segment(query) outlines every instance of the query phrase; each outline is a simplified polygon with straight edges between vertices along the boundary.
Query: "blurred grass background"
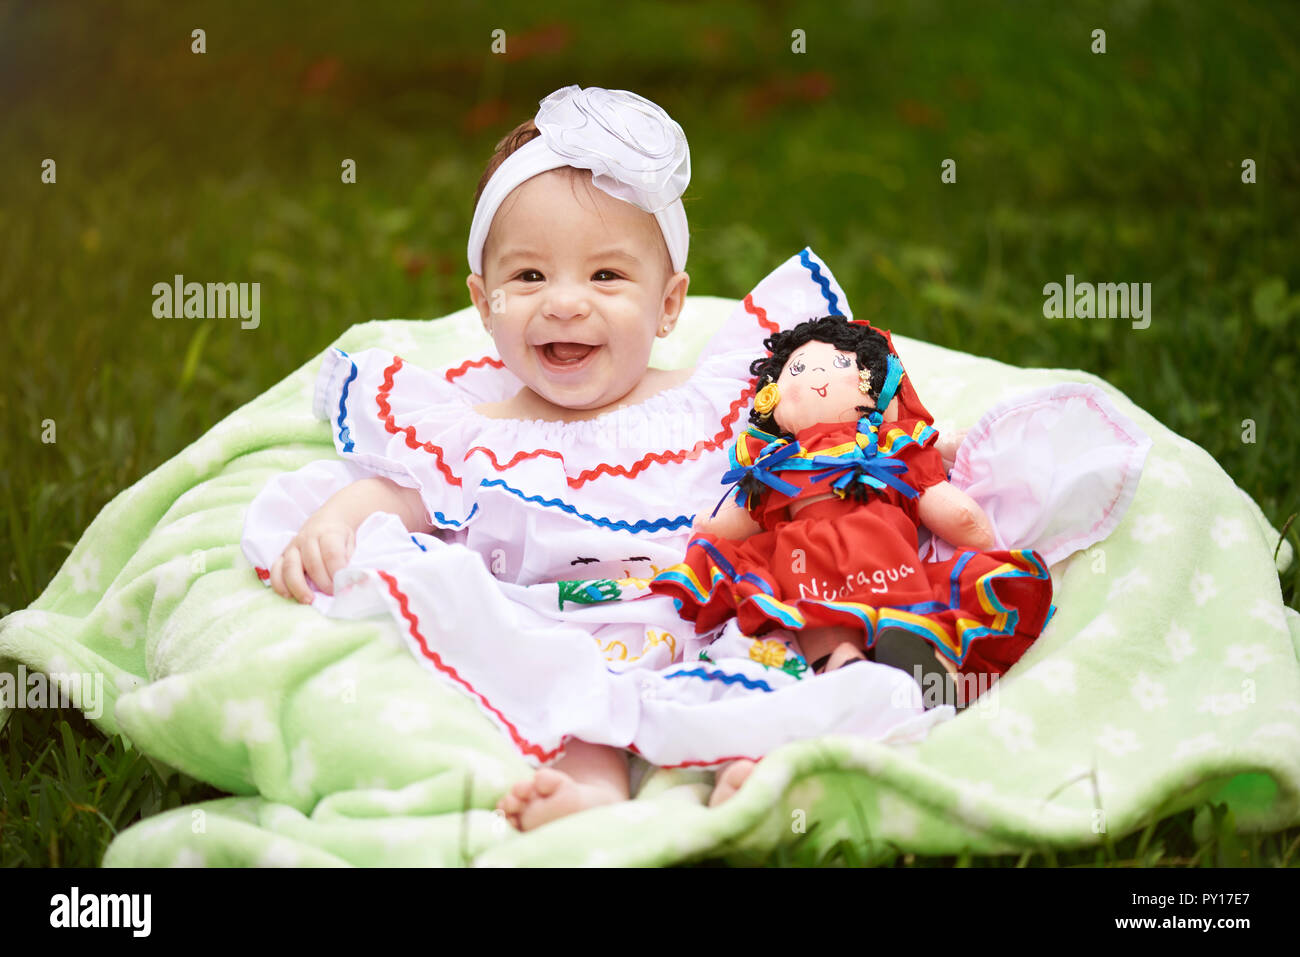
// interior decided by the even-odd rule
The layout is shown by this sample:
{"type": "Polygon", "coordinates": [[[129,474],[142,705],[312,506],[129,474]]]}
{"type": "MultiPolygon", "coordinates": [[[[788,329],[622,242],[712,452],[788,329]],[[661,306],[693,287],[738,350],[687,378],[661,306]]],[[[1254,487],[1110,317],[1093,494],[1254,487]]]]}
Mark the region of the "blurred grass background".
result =
{"type": "MultiPolygon", "coordinates": [[[[554,89],[572,83],[634,90],[660,104],[684,127],[692,147],[690,293],[740,297],[778,263],[808,244],[831,264],[856,314],[905,335],[1022,366],[1082,368],[1104,377],[1171,428],[1208,450],[1280,529],[1299,508],[1300,410],[1296,342],[1300,324],[1300,162],[1294,118],[1300,114],[1300,14],[1293,3],[845,3],[829,9],[792,3],[502,4],[397,2],[331,9],[296,1],[267,5],[240,0],[210,9],[161,2],[0,4],[0,308],[9,379],[0,391],[0,615],[26,606],[38,595],[105,502],[328,345],[349,325],[374,318],[434,318],[467,305],[465,247],[475,187],[494,144],[554,89]],[[153,318],[151,285],[180,273],[192,281],[260,281],[261,323],[153,318]],[[1127,320],[1042,318],[1043,285],[1075,280],[1153,283],[1152,325],[1135,331],[1127,320]],[[41,161],[57,160],[57,185],[41,184],[41,161]],[[357,161],[356,185],[339,182],[344,158],[357,161]],[[957,183],[940,183],[943,159],[957,160],[957,183]],[[43,419],[57,422],[57,444],[40,442],[43,419]],[[1242,159],[1257,163],[1257,184],[1241,183],[1242,159]],[[191,53],[192,29],[205,29],[207,53],[191,53]],[[1106,54],[1090,52],[1095,28],[1106,30],[1106,54]],[[494,29],[505,30],[506,53],[490,52],[494,29]],[[791,52],[793,30],[804,30],[807,53],[791,52]],[[1243,419],[1255,421],[1256,442],[1242,442],[1243,419]]],[[[1296,608],[1300,562],[1282,577],[1283,599],[1296,608]]]]}

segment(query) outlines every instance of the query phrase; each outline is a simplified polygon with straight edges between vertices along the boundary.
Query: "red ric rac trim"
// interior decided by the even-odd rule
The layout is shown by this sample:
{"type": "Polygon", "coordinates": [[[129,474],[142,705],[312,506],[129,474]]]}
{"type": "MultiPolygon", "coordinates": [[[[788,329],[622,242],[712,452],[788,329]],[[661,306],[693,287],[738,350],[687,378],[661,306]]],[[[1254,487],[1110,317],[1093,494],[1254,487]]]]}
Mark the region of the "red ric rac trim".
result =
{"type": "MultiPolygon", "coordinates": [[[[613,466],[603,463],[592,469],[584,470],[578,477],[566,477],[567,484],[572,488],[580,488],[587,482],[604,474],[634,477],[653,463],[680,463],[685,460],[697,458],[701,453],[718,448],[732,435],[732,426],[737,419],[741,408],[747,406],[754,393],[751,385],[732,403],[727,414],[720,423],[721,429],[712,439],[699,441],[690,449],[673,452],[649,453],[636,462],[630,469],[623,466],[613,466]]],[[[563,461],[562,454],[553,450],[543,449],[517,453],[503,466],[491,450],[482,446],[474,446],[466,453],[481,452],[488,457],[497,471],[505,471],[526,459],[541,456],[553,457],[563,461]]]]}
{"type": "Polygon", "coordinates": [[[523,752],[535,757],[544,763],[550,762],[564,750],[562,746],[549,751],[525,739],[514,725],[494,706],[453,668],[443,662],[436,652],[429,648],[427,641],[419,630],[417,617],[410,611],[408,598],[398,587],[395,579],[386,572],[376,569],[376,573],[384,582],[390,593],[399,604],[401,613],[408,623],[411,635],[415,638],[423,654],[438,670],[458,683],[476,698],[484,708],[493,714],[508,731],[516,746],[523,752]]]}
{"type": "Polygon", "coordinates": [[[494,359],[489,356],[485,356],[475,360],[467,360],[454,368],[447,370],[444,374],[447,381],[450,382],[457,377],[465,374],[469,368],[474,367],[491,366],[497,368],[504,368],[504,362],[499,359],[494,359]]]}
{"type": "MultiPolygon", "coordinates": [[[[630,468],[603,463],[574,477],[565,477],[569,487],[576,489],[602,475],[618,475],[633,478],[652,464],[680,463],[721,447],[734,435],[732,427],[753,396],[755,383],[751,379],[751,384],[734,400],[720,423],[719,431],[710,439],[701,440],[689,449],[667,452],[647,453],[630,468]]],[[[462,482],[445,463],[442,449],[432,443],[418,440],[413,427],[400,427],[395,424],[388,398],[393,386],[393,374],[402,368],[403,360],[395,355],[394,362],[385,371],[384,379],[376,397],[381,419],[390,434],[404,433],[407,447],[426,450],[435,456],[439,469],[453,485],[461,486],[462,482]]],[[[478,452],[487,456],[495,470],[502,473],[528,459],[544,456],[564,461],[562,453],[549,449],[516,452],[504,465],[490,448],[475,445],[466,452],[466,456],[478,452]]],[[[765,331],[773,334],[780,331],[779,325],[767,318],[767,311],[754,302],[751,294],[747,294],[743,301],[744,308],[765,331]]],[[[444,374],[448,381],[463,374],[470,368],[488,365],[498,368],[505,367],[501,360],[486,356],[473,360],[467,360],[444,374]]]]}
{"type": "Polygon", "coordinates": [[[402,433],[405,437],[405,443],[409,448],[417,450],[422,449],[434,455],[439,469],[453,486],[462,486],[462,480],[452,472],[443,459],[443,453],[441,448],[428,442],[421,442],[416,438],[414,427],[400,427],[396,425],[387,397],[393,388],[393,374],[402,368],[403,360],[398,356],[394,356],[394,362],[385,370],[383,383],[377,393],[376,398],[380,418],[389,434],[402,433]]]}
{"type": "Polygon", "coordinates": [[[744,307],[757,321],[762,328],[771,334],[774,334],[780,331],[779,326],[767,318],[766,310],[754,303],[752,298],[752,294],[747,294],[743,301],[744,307]]]}
{"type": "Polygon", "coordinates": [[[259,579],[263,581],[269,580],[270,576],[270,571],[260,567],[255,567],[255,570],[259,579]]]}

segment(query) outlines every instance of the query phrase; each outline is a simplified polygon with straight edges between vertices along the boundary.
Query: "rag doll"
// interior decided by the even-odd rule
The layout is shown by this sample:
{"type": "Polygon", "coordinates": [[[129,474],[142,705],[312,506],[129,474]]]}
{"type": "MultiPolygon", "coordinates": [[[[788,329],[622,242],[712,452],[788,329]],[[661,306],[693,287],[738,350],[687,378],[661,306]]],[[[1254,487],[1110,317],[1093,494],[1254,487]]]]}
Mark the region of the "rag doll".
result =
{"type": "Polygon", "coordinates": [[[885,334],[863,321],[836,315],[807,321],[764,340],[769,356],[755,360],[749,369],[759,382],[749,426],[731,447],[731,469],[721,480],[736,487],[735,506],[719,504],[710,517],[697,519],[683,561],[657,574],[650,588],[675,598],[679,613],[702,634],[734,616],[743,632],[757,635],[780,629],[793,632],[815,673],[868,659],[909,670],[926,689],[938,686],[943,702],[963,707],[1016,662],[1053,614],[1051,577],[1039,553],[1026,549],[996,550],[989,518],[969,496],[949,483],[936,442],[938,437],[885,334]],[[957,549],[945,562],[922,562],[918,556],[918,525],[922,525],[957,549]]]}

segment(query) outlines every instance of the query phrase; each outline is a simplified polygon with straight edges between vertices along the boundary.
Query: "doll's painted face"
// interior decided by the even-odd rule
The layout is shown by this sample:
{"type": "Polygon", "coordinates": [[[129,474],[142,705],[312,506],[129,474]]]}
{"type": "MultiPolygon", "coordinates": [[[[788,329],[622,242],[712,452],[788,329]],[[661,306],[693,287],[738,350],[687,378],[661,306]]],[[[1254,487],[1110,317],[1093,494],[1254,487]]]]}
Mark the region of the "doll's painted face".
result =
{"type": "Polygon", "coordinates": [[[855,352],[836,349],[831,343],[813,340],[795,348],[777,380],[780,400],[773,411],[773,418],[781,429],[792,434],[821,423],[856,421],[861,415],[857,406],[874,407],[873,399],[859,390],[860,373],[855,352]]]}

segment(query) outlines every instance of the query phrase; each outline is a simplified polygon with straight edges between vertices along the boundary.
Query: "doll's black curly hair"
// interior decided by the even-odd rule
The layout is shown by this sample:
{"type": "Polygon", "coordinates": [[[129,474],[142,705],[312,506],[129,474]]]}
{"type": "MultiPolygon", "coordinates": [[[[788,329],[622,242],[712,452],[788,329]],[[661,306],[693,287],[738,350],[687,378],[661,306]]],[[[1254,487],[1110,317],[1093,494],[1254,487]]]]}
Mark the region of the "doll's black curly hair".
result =
{"type": "MultiPolygon", "coordinates": [[[[793,352],[806,343],[814,340],[829,343],[839,351],[851,351],[856,354],[858,368],[870,370],[871,384],[868,394],[874,403],[879,401],[879,390],[887,377],[889,348],[887,340],[880,332],[868,326],[851,322],[845,316],[829,315],[800,323],[791,329],[781,331],[765,339],[763,345],[772,355],[754,360],[750,367],[750,373],[759,378],[755,390],[760,390],[764,385],[777,380],[793,352]]],[[[752,424],[770,433],[793,439],[792,435],[779,431],[773,419],[764,417],[752,408],[748,419],[752,424]]],[[[864,415],[871,411],[870,407],[858,406],[857,410],[864,415]]]]}

